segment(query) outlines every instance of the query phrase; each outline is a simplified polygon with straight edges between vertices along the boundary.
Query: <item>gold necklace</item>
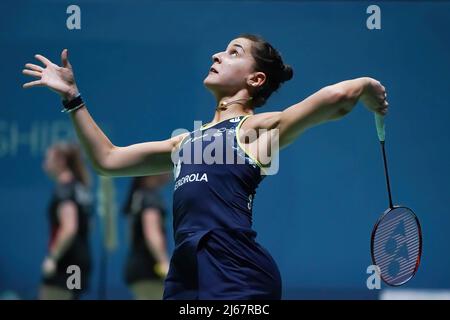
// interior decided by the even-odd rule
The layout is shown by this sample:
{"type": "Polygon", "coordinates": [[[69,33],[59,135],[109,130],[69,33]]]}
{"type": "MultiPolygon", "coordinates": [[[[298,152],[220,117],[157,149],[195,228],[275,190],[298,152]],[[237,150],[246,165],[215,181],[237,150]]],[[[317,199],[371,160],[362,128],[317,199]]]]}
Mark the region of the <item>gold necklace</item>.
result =
{"type": "Polygon", "coordinates": [[[224,102],[222,101],[216,108],[216,110],[226,110],[229,105],[232,104],[236,103],[238,104],[245,105],[246,102],[250,101],[254,98],[250,97],[248,98],[244,98],[235,100],[228,102],[224,102]],[[238,102],[239,101],[243,101],[241,100],[245,100],[245,103],[238,102]]]}

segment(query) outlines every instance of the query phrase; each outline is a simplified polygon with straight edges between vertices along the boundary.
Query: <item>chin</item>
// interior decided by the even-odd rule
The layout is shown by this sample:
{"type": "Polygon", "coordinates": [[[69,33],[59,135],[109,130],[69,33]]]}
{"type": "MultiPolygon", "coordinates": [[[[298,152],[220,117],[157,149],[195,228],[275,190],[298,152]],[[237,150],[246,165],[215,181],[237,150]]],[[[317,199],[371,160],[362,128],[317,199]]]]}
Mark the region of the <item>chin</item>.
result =
{"type": "Polygon", "coordinates": [[[216,88],[220,87],[220,85],[207,77],[203,80],[203,82],[204,86],[209,89],[212,90],[216,89],[216,88]]]}
{"type": "Polygon", "coordinates": [[[204,79],[203,82],[205,85],[209,84],[214,82],[213,78],[212,80],[209,73],[204,79]]]}

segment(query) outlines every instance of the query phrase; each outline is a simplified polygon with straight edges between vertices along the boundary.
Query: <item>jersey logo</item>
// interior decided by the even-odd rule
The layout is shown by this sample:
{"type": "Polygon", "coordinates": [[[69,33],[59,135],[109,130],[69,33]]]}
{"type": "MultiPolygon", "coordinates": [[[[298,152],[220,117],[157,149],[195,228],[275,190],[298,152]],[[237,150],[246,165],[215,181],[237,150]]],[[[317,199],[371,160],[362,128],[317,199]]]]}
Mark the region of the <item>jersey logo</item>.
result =
{"type": "Polygon", "coordinates": [[[239,122],[240,118],[239,120],[239,117],[235,117],[235,118],[229,120],[229,122],[234,123],[239,122]]]}
{"type": "Polygon", "coordinates": [[[177,181],[176,182],[174,187],[174,191],[176,191],[178,188],[186,183],[197,182],[201,182],[203,181],[208,182],[208,177],[206,173],[201,174],[199,173],[193,173],[191,174],[185,175],[185,176],[181,178],[177,181]]]}

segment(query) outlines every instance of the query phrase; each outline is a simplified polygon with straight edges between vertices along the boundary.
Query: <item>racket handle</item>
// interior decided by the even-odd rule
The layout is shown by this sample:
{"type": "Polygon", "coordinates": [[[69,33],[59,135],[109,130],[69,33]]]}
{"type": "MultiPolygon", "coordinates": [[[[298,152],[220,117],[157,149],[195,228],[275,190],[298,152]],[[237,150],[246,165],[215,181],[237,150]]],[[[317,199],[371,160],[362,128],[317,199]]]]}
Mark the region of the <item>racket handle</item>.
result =
{"type": "Polygon", "coordinates": [[[382,116],[376,113],[374,113],[375,118],[375,122],[378,136],[380,142],[384,142],[385,140],[385,131],[384,116],[382,116]]]}

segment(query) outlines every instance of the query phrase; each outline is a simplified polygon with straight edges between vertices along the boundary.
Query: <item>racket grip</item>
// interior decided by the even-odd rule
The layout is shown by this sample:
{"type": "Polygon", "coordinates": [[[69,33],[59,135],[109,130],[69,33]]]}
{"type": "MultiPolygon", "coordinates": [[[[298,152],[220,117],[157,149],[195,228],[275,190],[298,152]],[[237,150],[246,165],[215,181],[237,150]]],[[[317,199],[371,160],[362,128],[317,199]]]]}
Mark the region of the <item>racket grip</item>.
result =
{"type": "Polygon", "coordinates": [[[384,142],[385,140],[385,131],[384,116],[382,116],[376,113],[374,113],[375,118],[375,122],[378,136],[380,142],[384,142]]]}

